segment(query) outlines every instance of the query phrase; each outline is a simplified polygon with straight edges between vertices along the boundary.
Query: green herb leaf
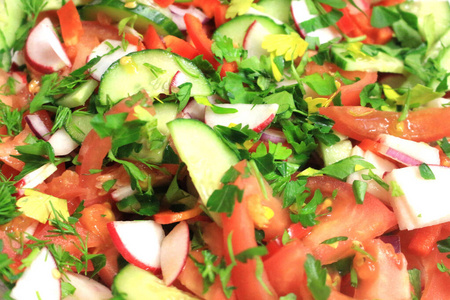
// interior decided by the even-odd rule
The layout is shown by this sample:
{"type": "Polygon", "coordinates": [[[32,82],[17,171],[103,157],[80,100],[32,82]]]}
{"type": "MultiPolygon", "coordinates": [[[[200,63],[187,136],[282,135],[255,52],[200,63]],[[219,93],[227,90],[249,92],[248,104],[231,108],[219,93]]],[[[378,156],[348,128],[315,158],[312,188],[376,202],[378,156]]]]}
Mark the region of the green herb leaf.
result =
{"type": "Polygon", "coordinates": [[[363,204],[368,185],[367,182],[359,180],[355,180],[352,184],[352,187],[355,198],[357,204],[363,204]]]}
{"type": "Polygon", "coordinates": [[[422,178],[426,180],[434,180],[435,178],[435,176],[431,169],[427,164],[423,163],[419,166],[419,170],[422,178]]]}
{"type": "Polygon", "coordinates": [[[413,293],[416,298],[419,299],[421,298],[421,290],[422,292],[421,283],[421,271],[417,269],[410,269],[412,270],[408,270],[409,280],[413,288],[414,293],[413,293]]]}
{"type": "Polygon", "coordinates": [[[235,257],[237,260],[242,262],[246,264],[247,260],[266,255],[268,252],[267,248],[264,246],[256,246],[258,247],[249,248],[235,255],[235,257]]]}
{"type": "Polygon", "coordinates": [[[73,295],[76,290],[76,289],[71,283],[63,281],[61,281],[61,298],[63,299],[68,296],[73,295]]]}
{"type": "Polygon", "coordinates": [[[305,83],[319,95],[324,96],[330,95],[335,92],[337,90],[334,77],[326,73],[325,72],[322,76],[317,73],[314,73],[314,74],[303,77],[302,80],[305,83]]]}
{"type": "Polygon", "coordinates": [[[386,27],[392,25],[392,24],[400,19],[400,15],[395,11],[395,8],[393,8],[382,6],[375,6],[373,9],[371,19],[371,24],[373,27],[380,28],[386,27]]]}
{"type": "Polygon", "coordinates": [[[351,174],[355,172],[356,168],[361,169],[372,169],[375,167],[361,157],[357,156],[352,156],[347,158],[346,158],[339,161],[323,168],[321,171],[323,174],[334,177],[338,179],[343,180],[351,174]]]}
{"type": "Polygon", "coordinates": [[[392,189],[391,195],[394,197],[399,197],[404,195],[404,193],[401,188],[399,184],[395,181],[391,181],[390,184],[390,185],[392,188],[392,189]]]}
{"type": "Polygon", "coordinates": [[[300,23],[300,27],[307,33],[313,32],[314,31],[318,29],[325,28],[334,25],[343,15],[343,13],[337,10],[334,9],[329,12],[318,16],[308,20],[300,23]]]}
{"type": "Polygon", "coordinates": [[[340,237],[336,237],[328,239],[320,243],[323,244],[333,244],[340,241],[344,241],[348,240],[348,237],[344,236],[338,236],[340,237]]]}
{"type": "Polygon", "coordinates": [[[236,198],[240,202],[243,195],[243,191],[238,188],[237,186],[233,185],[225,185],[220,189],[214,191],[209,198],[207,203],[207,207],[210,211],[227,213],[230,216],[233,211],[236,198]]]}
{"type": "Polygon", "coordinates": [[[307,285],[315,300],[327,300],[332,290],[326,285],[327,272],[325,268],[322,268],[320,261],[315,259],[311,254],[307,254],[307,258],[304,264],[305,272],[307,276],[307,285]]]}

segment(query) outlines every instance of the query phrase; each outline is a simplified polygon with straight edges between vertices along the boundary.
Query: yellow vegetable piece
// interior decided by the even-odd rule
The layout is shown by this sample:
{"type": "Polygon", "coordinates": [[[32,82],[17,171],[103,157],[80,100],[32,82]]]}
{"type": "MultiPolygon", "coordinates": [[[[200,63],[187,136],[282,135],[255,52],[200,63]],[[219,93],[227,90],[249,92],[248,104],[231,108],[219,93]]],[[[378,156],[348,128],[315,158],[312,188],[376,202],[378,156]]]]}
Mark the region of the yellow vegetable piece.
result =
{"type": "Polygon", "coordinates": [[[225,16],[227,19],[236,17],[238,15],[242,15],[246,13],[250,8],[252,6],[253,0],[231,0],[230,4],[225,16]]]}
{"type": "Polygon", "coordinates": [[[21,212],[25,215],[38,221],[41,223],[46,223],[49,219],[53,219],[56,217],[52,211],[58,212],[65,220],[70,216],[68,211],[67,200],[54,197],[31,189],[24,189],[24,196],[18,200],[16,204],[21,212]]]}
{"type": "Polygon", "coordinates": [[[282,75],[275,63],[274,61],[275,55],[276,54],[272,53],[271,52],[270,57],[271,64],[273,75],[276,81],[281,81],[282,77],[282,75]]]}
{"type": "Polygon", "coordinates": [[[305,53],[308,47],[308,43],[300,37],[300,35],[294,32],[289,33],[291,34],[271,34],[264,37],[262,44],[262,48],[267,50],[268,52],[273,53],[277,56],[283,55],[285,60],[288,61],[294,60],[305,53]]]}

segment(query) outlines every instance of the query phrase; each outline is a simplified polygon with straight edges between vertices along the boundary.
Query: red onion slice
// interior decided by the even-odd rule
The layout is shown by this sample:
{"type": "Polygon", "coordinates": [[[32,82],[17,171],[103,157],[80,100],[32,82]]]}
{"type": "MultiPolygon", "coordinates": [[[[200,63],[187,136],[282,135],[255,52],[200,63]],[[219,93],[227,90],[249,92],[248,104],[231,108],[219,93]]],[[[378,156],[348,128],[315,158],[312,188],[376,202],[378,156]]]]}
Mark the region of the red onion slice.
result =
{"type": "Polygon", "coordinates": [[[269,128],[262,133],[260,140],[265,141],[270,141],[276,144],[279,143],[284,143],[286,142],[286,138],[284,134],[281,130],[273,129],[269,128]]]}
{"type": "Polygon", "coordinates": [[[50,131],[39,116],[34,114],[29,114],[31,115],[26,115],[24,118],[26,122],[29,126],[31,130],[35,135],[38,138],[47,141],[50,139],[50,131]]]}
{"type": "Polygon", "coordinates": [[[385,243],[391,244],[393,247],[395,251],[395,253],[397,253],[401,252],[401,248],[400,237],[396,235],[389,235],[385,236],[381,236],[380,239],[381,240],[385,243]]]}
{"type": "Polygon", "coordinates": [[[186,25],[184,21],[184,15],[188,13],[196,17],[200,20],[200,22],[204,24],[210,20],[202,11],[198,9],[193,6],[189,6],[188,8],[182,8],[175,5],[170,5],[169,8],[173,15],[172,18],[173,22],[177,25],[180,30],[186,30],[186,25]]]}

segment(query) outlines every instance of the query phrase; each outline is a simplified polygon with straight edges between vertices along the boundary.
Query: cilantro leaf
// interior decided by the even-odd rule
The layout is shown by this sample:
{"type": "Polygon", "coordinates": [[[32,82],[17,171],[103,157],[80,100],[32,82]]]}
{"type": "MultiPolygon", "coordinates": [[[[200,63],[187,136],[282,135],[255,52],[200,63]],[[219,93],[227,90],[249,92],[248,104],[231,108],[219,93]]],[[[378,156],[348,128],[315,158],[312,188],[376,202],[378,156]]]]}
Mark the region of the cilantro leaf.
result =
{"type": "Polygon", "coordinates": [[[242,58],[246,58],[248,52],[241,47],[235,47],[232,39],[226,36],[219,34],[216,35],[213,43],[211,47],[212,52],[220,59],[224,59],[228,62],[240,62],[242,58]]]}

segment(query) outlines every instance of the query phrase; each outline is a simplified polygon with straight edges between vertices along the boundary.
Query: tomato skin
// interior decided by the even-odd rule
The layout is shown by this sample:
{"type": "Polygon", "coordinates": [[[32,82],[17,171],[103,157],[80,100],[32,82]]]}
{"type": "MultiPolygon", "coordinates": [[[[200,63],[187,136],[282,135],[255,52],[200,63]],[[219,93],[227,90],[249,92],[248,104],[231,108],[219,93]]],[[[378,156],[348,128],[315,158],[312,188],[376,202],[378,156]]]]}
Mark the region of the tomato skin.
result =
{"type": "Polygon", "coordinates": [[[358,285],[355,289],[355,298],[360,299],[389,299],[396,300],[410,299],[410,285],[406,259],[402,253],[396,254],[392,245],[384,243],[378,239],[363,242],[363,249],[374,257],[373,261],[364,254],[357,252],[353,261],[353,265],[358,276],[358,285]]]}
{"type": "Polygon", "coordinates": [[[341,101],[344,106],[352,106],[360,104],[360,93],[365,86],[369,84],[375,83],[378,77],[376,72],[348,71],[343,70],[334,64],[327,62],[322,65],[323,66],[319,65],[314,62],[309,62],[305,69],[305,74],[310,75],[316,73],[322,74],[327,73],[332,75],[337,72],[347,79],[353,80],[360,79],[353,84],[347,85],[342,85],[339,89],[341,96],[341,101]]]}
{"type": "MultiPolygon", "coordinates": [[[[247,249],[257,247],[254,230],[255,228],[249,212],[249,208],[244,195],[242,202],[235,201],[235,205],[232,213],[229,217],[223,213],[221,214],[223,227],[223,241],[224,245],[228,245],[228,238],[232,234],[231,243],[234,254],[237,254],[247,249]]],[[[233,268],[231,277],[236,288],[235,292],[238,299],[278,299],[277,295],[268,280],[266,272],[263,272],[262,277],[270,293],[266,291],[256,277],[256,259],[248,259],[246,263],[237,261],[237,265],[233,268]]],[[[245,174],[244,169],[247,164],[246,160],[241,162],[234,166],[241,174],[245,174]]],[[[225,255],[228,264],[231,262],[228,250],[225,255]]],[[[238,177],[235,183],[239,186],[239,181],[242,177],[238,177]]]]}
{"type": "Polygon", "coordinates": [[[352,254],[352,241],[364,241],[369,240],[381,235],[396,225],[397,223],[394,213],[390,210],[379,200],[370,194],[366,194],[363,204],[357,204],[353,192],[351,185],[333,178],[326,176],[308,177],[307,186],[313,194],[315,190],[320,189],[322,193],[326,198],[332,195],[333,191],[338,190],[336,197],[332,202],[332,208],[331,212],[324,216],[317,218],[320,223],[313,227],[310,234],[303,239],[306,246],[311,248],[314,256],[320,260],[324,264],[329,264],[352,254]],[[326,240],[338,236],[345,236],[349,239],[345,241],[340,241],[336,248],[321,243],[326,240]]]}
{"type": "MultiPolygon", "coordinates": [[[[203,279],[198,269],[195,265],[192,259],[188,256],[185,266],[182,271],[178,277],[178,279],[182,285],[186,287],[189,291],[202,298],[208,300],[226,300],[227,298],[223,292],[220,280],[217,276],[213,284],[205,294],[203,294],[203,279]]],[[[201,263],[204,261],[202,254],[199,250],[193,250],[188,254],[201,263]]],[[[234,291],[229,299],[235,300],[236,296],[234,291]]],[[[233,286],[231,279],[228,286],[233,286]]]]}
{"type": "Polygon", "coordinates": [[[0,144],[0,161],[14,169],[20,172],[23,168],[25,164],[21,161],[15,158],[10,155],[19,155],[18,151],[15,148],[16,146],[25,145],[24,141],[29,134],[31,134],[31,131],[28,126],[16,136],[1,143],[0,144]]]}
{"type": "Polygon", "coordinates": [[[303,266],[306,259],[306,255],[311,251],[298,240],[293,240],[284,246],[276,253],[264,262],[264,266],[267,272],[270,282],[274,288],[278,295],[286,295],[290,293],[294,293],[298,299],[313,299],[306,285],[306,274],[303,266]]]}
{"type": "Polygon", "coordinates": [[[430,142],[438,140],[450,135],[450,126],[447,126],[450,115],[450,108],[429,108],[421,110],[409,112],[408,117],[403,121],[398,121],[400,114],[396,112],[380,111],[370,108],[358,106],[351,106],[345,107],[332,106],[319,109],[319,113],[325,115],[334,120],[335,124],[333,127],[338,132],[360,141],[367,139],[376,140],[380,134],[389,134],[406,139],[421,142],[430,142]]]}
{"type": "Polygon", "coordinates": [[[95,131],[96,130],[91,130],[86,137],[81,146],[79,153],[79,160],[82,164],[76,168],[80,178],[80,186],[87,189],[89,193],[86,196],[86,206],[92,203],[88,201],[97,197],[96,187],[95,187],[98,174],[90,174],[91,169],[102,169],[103,160],[111,148],[111,137],[108,137],[101,139],[95,131]]]}

